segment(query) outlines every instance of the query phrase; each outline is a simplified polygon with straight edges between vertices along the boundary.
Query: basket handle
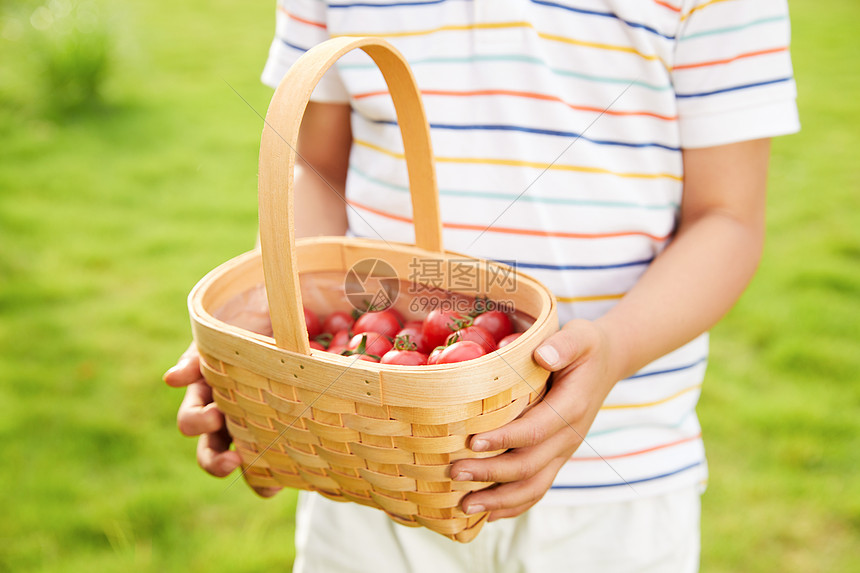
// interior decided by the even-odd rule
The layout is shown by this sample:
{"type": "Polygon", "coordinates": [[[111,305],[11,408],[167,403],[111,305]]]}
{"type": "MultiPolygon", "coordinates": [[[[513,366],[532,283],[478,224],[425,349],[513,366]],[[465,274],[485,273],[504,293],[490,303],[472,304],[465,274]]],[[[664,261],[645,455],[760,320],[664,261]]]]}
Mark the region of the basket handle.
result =
{"type": "Polygon", "coordinates": [[[428,251],[443,252],[441,222],[429,130],[419,92],[407,62],[399,52],[384,40],[366,37],[350,38],[344,37],[329,40],[312,48],[297,60],[280,83],[269,106],[261,139],[258,184],[260,239],[265,280],[274,335],[277,344],[280,348],[304,354],[309,352],[296,260],[294,218],[294,199],[293,179],[299,131],[303,115],[315,87],[322,76],[341,56],[359,47],[372,58],[383,74],[393,101],[403,141],[412,201],[416,245],[428,251]]]}

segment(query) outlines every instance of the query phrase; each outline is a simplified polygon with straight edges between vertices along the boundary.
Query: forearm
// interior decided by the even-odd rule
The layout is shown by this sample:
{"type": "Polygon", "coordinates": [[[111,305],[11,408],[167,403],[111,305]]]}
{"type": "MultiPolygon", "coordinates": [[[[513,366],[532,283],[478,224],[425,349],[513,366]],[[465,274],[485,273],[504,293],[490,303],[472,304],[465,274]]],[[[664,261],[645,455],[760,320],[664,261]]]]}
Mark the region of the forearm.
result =
{"type": "Polygon", "coordinates": [[[735,303],[748,285],[757,267],[763,247],[765,190],[769,141],[757,141],[714,149],[713,153],[695,152],[686,157],[685,203],[682,207],[681,223],[673,242],[655,260],[633,289],[610,311],[597,321],[612,344],[612,369],[616,380],[631,375],[650,362],[690,341],[713,326],[735,303]]]}
{"type": "Polygon", "coordinates": [[[762,233],[727,214],[715,213],[705,216],[681,231],[671,245],[658,257],[635,287],[610,311],[597,321],[606,331],[613,348],[614,379],[622,379],[633,374],[648,363],[690,341],[713,326],[735,304],[754,274],[762,250],[762,233]]]}
{"type": "Polygon", "coordinates": [[[294,221],[296,238],[316,236],[332,236],[345,235],[347,228],[345,188],[352,139],[350,121],[350,108],[348,104],[327,104],[311,102],[305,111],[299,136],[293,182],[294,196],[294,221]]]}
{"type": "Polygon", "coordinates": [[[327,178],[324,173],[317,173],[306,166],[297,164],[294,179],[296,192],[294,200],[295,214],[295,232],[296,238],[316,236],[341,236],[345,234],[347,229],[347,223],[346,206],[344,192],[344,182],[331,177],[327,178]]]}

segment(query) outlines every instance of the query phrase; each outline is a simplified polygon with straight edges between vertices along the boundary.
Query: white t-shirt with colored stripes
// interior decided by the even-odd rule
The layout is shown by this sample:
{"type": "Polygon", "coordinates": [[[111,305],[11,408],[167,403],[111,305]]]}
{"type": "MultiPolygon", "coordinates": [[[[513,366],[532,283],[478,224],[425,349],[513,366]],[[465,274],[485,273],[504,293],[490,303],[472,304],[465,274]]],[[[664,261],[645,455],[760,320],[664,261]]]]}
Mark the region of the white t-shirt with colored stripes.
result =
{"type": "MultiPolygon", "coordinates": [[[[682,148],[706,147],[795,132],[799,128],[790,56],[788,11],[785,0],[280,0],[276,34],[262,81],[275,87],[291,64],[308,48],[330,37],[376,35],[393,43],[409,60],[422,94],[432,131],[446,248],[477,257],[508,261],[545,283],[558,296],[560,321],[598,318],[622,298],[665,247],[676,227],[683,188],[682,148]]],[[[614,386],[581,447],[561,471],[544,502],[572,504],[620,500],[661,493],[707,480],[707,469],[700,428],[695,411],[709,354],[705,334],[614,386]]],[[[351,103],[353,140],[347,186],[349,229],[353,235],[397,241],[413,241],[412,216],[401,137],[383,78],[364,52],[355,51],[342,58],[315,91],[315,101],[351,103]]]]}

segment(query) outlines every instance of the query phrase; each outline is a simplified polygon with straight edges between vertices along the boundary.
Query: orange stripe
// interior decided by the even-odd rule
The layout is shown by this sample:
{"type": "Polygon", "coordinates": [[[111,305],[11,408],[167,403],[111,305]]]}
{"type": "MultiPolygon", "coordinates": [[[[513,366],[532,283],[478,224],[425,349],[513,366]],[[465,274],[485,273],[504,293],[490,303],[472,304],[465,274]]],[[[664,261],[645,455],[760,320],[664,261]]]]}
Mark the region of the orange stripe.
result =
{"type": "Polygon", "coordinates": [[[279,5],[278,10],[285,14],[289,18],[302,23],[324,29],[328,29],[327,28],[326,24],[305,19],[290,13],[286,11],[286,10],[283,6],[279,5]]]}
{"type": "Polygon", "coordinates": [[[583,457],[571,457],[569,461],[575,462],[580,461],[597,461],[613,459],[618,459],[626,457],[630,457],[671,447],[696,440],[702,436],[701,432],[696,435],[669,443],[655,446],[641,450],[627,453],[609,456],[583,457]]]}
{"type": "Polygon", "coordinates": [[[689,69],[717,65],[730,63],[740,59],[788,51],[788,47],[780,47],[771,49],[752,52],[741,54],[732,58],[692,64],[686,64],[673,67],[673,70],[689,69]]]}
{"type": "MultiPolygon", "coordinates": [[[[464,91],[440,90],[421,90],[421,94],[425,96],[483,96],[502,95],[549,101],[554,101],[562,103],[572,109],[576,110],[593,112],[616,116],[648,116],[670,121],[676,120],[678,116],[667,116],[645,111],[617,111],[608,109],[571,104],[556,96],[549,95],[532,92],[526,92],[510,90],[486,90],[464,91]]],[[[385,90],[363,93],[354,95],[354,99],[359,99],[390,94],[385,90]]]]}
{"type": "MultiPolygon", "coordinates": [[[[488,228],[486,226],[460,223],[442,222],[443,228],[492,232],[520,235],[586,239],[592,239],[611,238],[629,236],[644,236],[659,241],[667,240],[668,236],[658,236],[638,231],[590,234],[573,233],[557,231],[548,231],[492,226],[488,228]]],[[[411,224],[413,223],[412,218],[382,211],[352,200],[346,200],[349,205],[365,210],[383,217],[411,224]]]]}
{"type": "Polygon", "coordinates": [[[654,0],[656,4],[660,5],[673,11],[678,13],[682,10],[680,8],[672,5],[667,2],[666,2],[659,0],[654,0]]]}

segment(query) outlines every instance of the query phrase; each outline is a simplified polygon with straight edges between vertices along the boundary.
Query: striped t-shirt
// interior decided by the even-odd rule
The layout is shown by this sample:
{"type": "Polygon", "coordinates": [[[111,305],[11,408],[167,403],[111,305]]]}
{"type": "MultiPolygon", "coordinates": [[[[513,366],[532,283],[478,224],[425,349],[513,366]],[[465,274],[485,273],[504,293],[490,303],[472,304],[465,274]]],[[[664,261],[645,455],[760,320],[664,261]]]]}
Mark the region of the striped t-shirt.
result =
{"type": "MultiPolygon", "coordinates": [[[[558,296],[560,321],[598,318],[622,298],[665,247],[676,227],[683,187],[682,148],[706,147],[790,133],[799,129],[789,48],[789,29],[786,0],[281,0],[277,15],[277,30],[262,80],[273,87],[302,52],[331,36],[379,36],[393,43],[409,60],[421,90],[432,131],[446,249],[477,257],[508,261],[545,283],[558,296]]],[[[560,472],[546,502],[586,503],[660,493],[707,480],[707,471],[696,407],[708,357],[706,334],[619,382],[611,391],[582,446],[560,472]]],[[[314,100],[351,104],[353,142],[347,184],[349,231],[353,235],[412,242],[411,208],[399,129],[383,78],[363,51],[354,51],[341,59],[316,90],[314,100]]]]}

